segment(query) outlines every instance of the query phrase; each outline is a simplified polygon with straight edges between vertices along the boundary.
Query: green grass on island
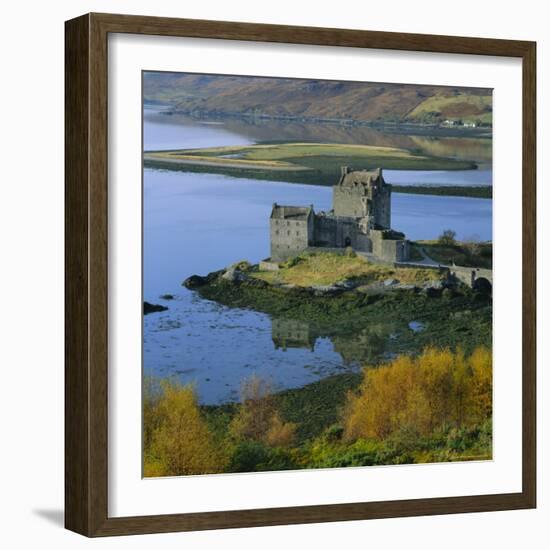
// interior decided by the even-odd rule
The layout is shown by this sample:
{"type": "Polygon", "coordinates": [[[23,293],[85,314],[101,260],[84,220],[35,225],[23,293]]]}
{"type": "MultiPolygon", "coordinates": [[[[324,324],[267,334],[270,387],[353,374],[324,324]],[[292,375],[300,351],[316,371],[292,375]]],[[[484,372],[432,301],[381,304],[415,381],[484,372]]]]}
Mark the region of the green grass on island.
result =
{"type": "Polygon", "coordinates": [[[334,185],[340,176],[340,166],[347,165],[357,168],[380,167],[396,170],[463,170],[474,169],[478,166],[474,162],[449,158],[433,157],[406,149],[379,146],[323,143],[270,143],[241,146],[232,146],[198,149],[191,149],[144,152],[144,160],[145,166],[192,172],[219,173],[239,177],[321,185],[334,185]]]}
{"type": "Polygon", "coordinates": [[[391,279],[396,279],[405,284],[415,284],[420,285],[427,282],[441,279],[441,273],[433,269],[411,268],[396,268],[389,265],[373,263],[354,253],[346,254],[324,253],[306,253],[296,256],[281,264],[278,271],[254,271],[250,272],[251,277],[263,280],[271,284],[277,283],[304,287],[332,285],[341,281],[354,281],[362,285],[366,285],[391,279]]]}
{"type": "Polygon", "coordinates": [[[446,271],[419,267],[396,268],[390,265],[373,264],[358,256],[316,252],[302,254],[281,264],[279,271],[265,271],[244,261],[238,262],[245,279],[237,282],[225,280],[222,276],[224,270],[207,275],[198,286],[193,287],[199,295],[229,307],[245,308],[266,313],[277,319],[300,322],[315,336],[337,338],[339,348],[352,357],[360,355],[358,346],[367,346],[369,361],[376,363],[389,353],[415,353],[427,346],[460,346],[466,350],[473,350],[477,345],[491,345],[492,302],[490,296],[480,294],[461,284],[454,288],[441,288],[438,280],[446,277],[446,271]],[[326,293],[315,289],[345,282],[352,282],[351,288],[334,293],[326,293]],[[424,329],[416,332],[408,328],[411,321],[421,322],[424,329]]]}

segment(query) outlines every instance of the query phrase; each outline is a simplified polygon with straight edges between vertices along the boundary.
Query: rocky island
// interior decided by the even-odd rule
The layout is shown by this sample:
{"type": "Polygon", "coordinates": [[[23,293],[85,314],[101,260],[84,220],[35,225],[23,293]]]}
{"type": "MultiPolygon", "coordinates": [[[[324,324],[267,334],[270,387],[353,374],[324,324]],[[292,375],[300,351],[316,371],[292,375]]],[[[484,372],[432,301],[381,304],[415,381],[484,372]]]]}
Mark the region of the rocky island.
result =
{"type": "MultiPolygon", "coordinates": [[[[478,345],[490,345],[491,323],[491,269],[461,267],[454,264],[453,250],[463,251],[458,245],[440,249],[432,245],[411,243],[404,234],[391,228],[391,185],[385,183],[381,169],[355,171],[342,166],[340,178],[333,188],[333,209],[328,212],[315,212],[312,206],[285,206],[274,204],[270,218],[271,256],[257,264],[241,261],[203,276],[194,274],[182,283],[205,298],[230,307],[253,309],[277,318],[308,323],[308,335],[317,336],[354,335],[381,323],[387,327],[374,362],[383,361],[394,353],[419,351],[427,345],[472,348],[478,345]],[[452,265],[438,264],[425,254],[424,245],[441,254],[445,251],[452,265]],[[411,323],[420,323],[421,330],[411,329],[411,323]]],[[[470,265],[476,265],[477,256],[470,254],[470,265]]]]}
{"type": "Polygon", "coordinates": [[[230,307],[247,308],[266,313],[276,318],[305,322],[316,336],[350,335],[381,324],[388,327],[376,361],[382,361],[395,352],[420,350],[427,345],[462,347],[472,349],[477,345],[490,343],[492,310],[490,295],[482,289],[474,290],[453,275],[449,268],[409,267],[401,268],[372,263],[349,250],[339,254],[332,252],[307,252],[281,263],[278,271],[264,270],[261,264],[252,264],[242,261],[204,276],[192,275],[182,284],[202,297],[230,307]],[[423,330],[417,331],[411,328],[411,322],[420,322],[423,330]]]}

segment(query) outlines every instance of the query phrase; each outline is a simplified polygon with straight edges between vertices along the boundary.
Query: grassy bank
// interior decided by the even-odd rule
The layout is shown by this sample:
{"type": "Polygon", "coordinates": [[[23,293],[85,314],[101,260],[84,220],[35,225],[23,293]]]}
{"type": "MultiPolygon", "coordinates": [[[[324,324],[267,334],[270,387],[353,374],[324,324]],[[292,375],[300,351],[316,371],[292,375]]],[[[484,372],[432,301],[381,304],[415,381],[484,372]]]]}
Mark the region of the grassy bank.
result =
{"type": "Polygon", "coordinates": [[[271,284],[287,284],[305,288],[317,285],[332,285],[341,281],[351,281],[360,286],[392,279],[396,279],[405,284],[422,284],[427,282],[441,279],[442,275],[437,270],[417,268],[395,268],[387,265],[371,263],[364,258],[353,253],[342,255],[331,253],[307,253],[292,258],[286,262],[281,264],[279,271],[250,271],[250,277],[260,279],[271,284]]]}
{"type": "Polygon", "coordinates": [[[359,168],[382,166],[386,169],[413,170],[455,170],[476,169],[476,164],[472,162],[447,158],[432,157],[400,148],[363,145],[308,143],[272,143],[243,146],[239,146],[147,152],[143,155],[145,166],[194,172],[218,173],[238,177],[323,185],[335,185],[340,175],[340,166],[347,165],[359,168]]]}
{"type": "Polygon", "coordinates": [[[468,267],[476,267],[490,269],[492,268],[492,242],[460,242],[456,241],[451,244],[444,244],[436,240],[422,240],[415,242],[415,246],[419,246],[423,248],[428,256],[434,260],[442,264],[449,265],[453,264],[468,267]]]}

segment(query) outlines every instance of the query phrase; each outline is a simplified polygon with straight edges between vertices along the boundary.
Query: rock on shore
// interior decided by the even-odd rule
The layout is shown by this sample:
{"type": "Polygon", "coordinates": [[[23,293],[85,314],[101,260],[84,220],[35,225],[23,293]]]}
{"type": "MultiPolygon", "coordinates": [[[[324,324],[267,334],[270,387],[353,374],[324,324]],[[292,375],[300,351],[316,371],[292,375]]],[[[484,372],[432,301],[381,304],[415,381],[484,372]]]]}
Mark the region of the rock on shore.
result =
{"type": "Polygon", "coordinates": [[[158,304],[152,304],[148,302],[145,301],[143,304],[143,311],[144,315],[145,315],[156,312],[160,312],[168,310],[169,309],[165,306],[158,304]]]}

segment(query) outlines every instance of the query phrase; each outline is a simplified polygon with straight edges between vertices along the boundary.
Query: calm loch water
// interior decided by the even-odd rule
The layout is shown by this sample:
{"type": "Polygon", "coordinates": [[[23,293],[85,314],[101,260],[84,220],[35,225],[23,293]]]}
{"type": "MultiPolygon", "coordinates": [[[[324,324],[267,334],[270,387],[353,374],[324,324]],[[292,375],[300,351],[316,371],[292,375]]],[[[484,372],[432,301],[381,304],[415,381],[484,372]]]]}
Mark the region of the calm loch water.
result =
{"type": "MultiPolygon", "coordinates": [[[[185,383],[194,383],[201,403],[211,404],[238,399],[241,380],[254,374],[270,379],[276,388],[298,387],[337,372],[357,369],[360,363],[383,352],[383,343],[396,327],[368,327],[363,334],[332,340],[316,336],[307,325],[280,319],[252,311],[228,308],[201,298],[180,285],[188,275],[208,273],[242,259],[255,262],[269,255],[268,221],[272,203],[313,205],[320,210],[331,208],[331,189],[326,187],[240,179],[217,175],[144,169],[144,300],[169,306],[167,311],[144,316],[144,373],[164,377],[174,377],[185,383]],[[174,294],[174,300],[166,301],[159,297],[164,294],[174,294]]],[[[453,228],[461,238],[491,239],[491,200],[402,194],[392,196],[392,225],[414,239],[436,238],[444,229],[453,228]]],[[[264,122],[260,132],[256,126],[177,120],[158,114],[157,109],[146,109],[144,115],[144,146],[146,150],[182,147],[203,147],[252,143],[269,135],[270,125],[264,122]]],[[[466,172],[421,172],[385,171],[388,182],[466,185],[491,184],[490,169],[466,172]]],[[[297,125],[292,130],[296,139],[305,139],[305,132],[322,131],[297,125]]],[[[271,139],[277,139],[279,124],[272,124],[271,139]]],[[[339,139],[353,139],[349,132],[339,139]]],[[[464,147],[474,147],[469,141],[464,147]]]]}

